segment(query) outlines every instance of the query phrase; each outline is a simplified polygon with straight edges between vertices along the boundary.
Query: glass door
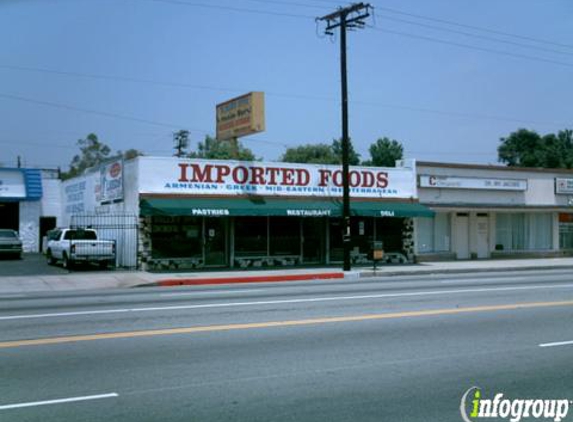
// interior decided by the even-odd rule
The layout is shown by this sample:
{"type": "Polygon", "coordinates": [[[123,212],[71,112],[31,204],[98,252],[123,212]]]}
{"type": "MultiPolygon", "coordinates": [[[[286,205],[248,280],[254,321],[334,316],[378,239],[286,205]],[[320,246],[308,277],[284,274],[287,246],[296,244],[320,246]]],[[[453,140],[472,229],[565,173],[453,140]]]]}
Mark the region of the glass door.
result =
{"type": "Polygon", "coordinates": [[[227,266],[226,239],[226,222],[224,219],[216,218],[204,218],[204,242],[205,266],[227,266]]]}
{"type": "Polygon", "coordinates": [[[316,264],[323,263],[324,237],[324,220],[316,218],[303,218],[302,221],[303,263],[314,263],[316,264]]]}

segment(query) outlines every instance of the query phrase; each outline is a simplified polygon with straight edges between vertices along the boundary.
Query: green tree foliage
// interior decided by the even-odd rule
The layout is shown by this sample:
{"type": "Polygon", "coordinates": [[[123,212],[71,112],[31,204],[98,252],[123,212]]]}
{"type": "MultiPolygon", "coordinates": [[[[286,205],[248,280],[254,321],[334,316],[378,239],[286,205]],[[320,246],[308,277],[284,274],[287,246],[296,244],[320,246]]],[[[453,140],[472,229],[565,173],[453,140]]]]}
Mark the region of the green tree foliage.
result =
{"type": "MultiPolygon", "coordinates": [[[[354,148],[351,139],[349,142],[349,165],[360,165],[360,155],[356,152],[354,148]]],[[[339,161],[337,163],[341,164],[342,150],[342,139],[334,139],[331,147],[336,157],[339,157],[339,161]]]]}
{"type": "Polygon", "coordinates": [[[249,148],[244,147],[240,141],[237,141],[236,149],[233,142],[229,141],[219,141],[209,136],[206,136],[204,141],[198,143],[197,151],[193,151],[187,155],[190,158],[215,159],[228,160],[255,161],[259,160],[249,148]]]}
{"type": "Polygon", "coordinates": [[[542,136],[535,131],[524,129],[519,129],[513,132],[506,138],[499,139],[501,143],[498,147],[498,160],[510,166],[548,168],[573,168],[573,130],[564,130],[560,131],[556,134],[549,134],[542,136]]]}
{"type": "Polygon", "coordinates": [[[403,147],[400,142],[384,137],[385,138],[380,138],[374,143],[370,145],[369,150],[371,159],[363,163],[364,165],[386,167],[395,167],[395,161],[403,159],[403,147]]]}
{"type": "Polygon", "coordinates": [[[179,130],[173,134],[174,142],[175,156],[179,157],[183,157],[187,154],[187,150],[189,146],[189,130],[179,130]]]}
{"type": "Polygon", "coordinates": [[[87,169],[98,166],[102,163],[115,158],[131,159],[144,154],[136,149],[129,149],[125,152],[119,151],[113,155],[109,146],[99,140],[96,134],[90,133],[86,138],[77,140],[77,145],[80,149],[80,153],[75,155],[72,160],[68,171],[61,173],[62,180],[66,180],[80,175],[87,169]]]}
{"type": "Polygon", "coordinates": [[[284,162],[295,163],[331,164],[339,164],[339,157],[335,155],[331,146],[323,143],[317,144],[309,144],[296,147],[287,148],[280,160],[284,162]]]}
{"type": "Polygon", "coordinates": [[[68,179],[80,175],[87,169],[96,166],[110,158],[111,148],[99,140],[96,134],[90,133],[86,138],[77,140],[77,145],[80,150],[80,154],[75,155],[71,161],[69,171],[62,173],[62,179],[68,179]]]}
{"type": "MultiPolygon", "coordinates": [[[[331,145],[323,143],[302,145],[297,147],[287,148],[281,159],[283,162],[321,164],[342,164],[342,151],[341,140],[334,139],[331,145]]],[[[358,165],[360,162],[360,155],[355,152],[351,141],[349,144],[349,165],[358,165]]]]}

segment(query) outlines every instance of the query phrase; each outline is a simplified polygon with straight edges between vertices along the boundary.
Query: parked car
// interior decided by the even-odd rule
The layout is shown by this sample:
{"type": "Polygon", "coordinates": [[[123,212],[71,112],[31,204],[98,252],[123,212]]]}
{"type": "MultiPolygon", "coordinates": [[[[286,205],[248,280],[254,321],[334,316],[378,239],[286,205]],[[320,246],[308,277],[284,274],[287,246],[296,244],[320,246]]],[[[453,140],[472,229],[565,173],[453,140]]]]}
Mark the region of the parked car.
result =
{"type": "Polygon", "coordinates": [[[0,255],[13,257],[17,259],[21,259],[23,250],[22,243],[16,231],[8,229],[0,229],[0,255]]]}
{"type": "Polygon", "coordinates": [[[47,244],[46,257],[49,264],[54,265],[60,260],[64,268],[70,268],[77,263],[97,263],[102,268],[115,264],[116,251],[115,248],[115,242],[110,240],[99,240],[96,230],[90,229],[77,229],[64,228],[52,230],[48,234],[48,240],[47,244]]]}

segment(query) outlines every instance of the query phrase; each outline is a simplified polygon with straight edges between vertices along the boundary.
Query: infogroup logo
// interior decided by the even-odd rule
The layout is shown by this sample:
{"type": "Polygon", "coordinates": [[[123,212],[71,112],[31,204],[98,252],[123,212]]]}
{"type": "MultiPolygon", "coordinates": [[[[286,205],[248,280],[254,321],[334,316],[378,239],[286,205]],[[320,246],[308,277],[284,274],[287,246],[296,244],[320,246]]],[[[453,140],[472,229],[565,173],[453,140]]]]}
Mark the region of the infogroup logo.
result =
{"type": "Polygon", "coordinates": [[[465,422],[473,422],[483,419],[493,418],[504,419],[509,419],[510,422],[518,422],[529,419],[534,420],[552,420],[555,422],[559,422],[566,418],[573,401],[566,399],[510,399],[504,398],[504,393],[498,393],[494,394],[493,399],[487,399],[482,397],[482,390],[478,387],[474,386],[467,390],[462,397],[460,407],[460,411],[462,418],[465,422]]]}

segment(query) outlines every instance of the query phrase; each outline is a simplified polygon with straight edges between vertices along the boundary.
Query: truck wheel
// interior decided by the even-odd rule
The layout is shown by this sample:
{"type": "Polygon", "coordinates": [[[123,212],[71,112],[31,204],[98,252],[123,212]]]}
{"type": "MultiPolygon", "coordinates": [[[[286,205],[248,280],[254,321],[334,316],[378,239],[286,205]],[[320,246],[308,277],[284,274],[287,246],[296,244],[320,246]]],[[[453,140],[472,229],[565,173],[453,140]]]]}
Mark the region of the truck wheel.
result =
{"type": "Polygon", "coordinates": [[[107,268],[109,263],[108,262],[108,261],[103,260],[105,261],[100,261],[99,264],[99,268],[102,269],[102,270],[107,268]]]}
{"type": "Polygon", "coordinates": [[[68,270],[72,268],[73,264],[73,261],[69,260],[67,256],[64,252],[62,260],[62,264],[63,268],[68,269],[68,270]]]}
{"type": "Polygon", "coordinates": [[[48,265],[55,265],[56,261],[56,260],[52,255],[51,250],[48,250],[46,254],[47,261],[48,265]]]}

